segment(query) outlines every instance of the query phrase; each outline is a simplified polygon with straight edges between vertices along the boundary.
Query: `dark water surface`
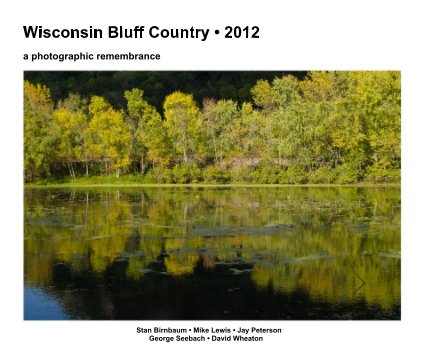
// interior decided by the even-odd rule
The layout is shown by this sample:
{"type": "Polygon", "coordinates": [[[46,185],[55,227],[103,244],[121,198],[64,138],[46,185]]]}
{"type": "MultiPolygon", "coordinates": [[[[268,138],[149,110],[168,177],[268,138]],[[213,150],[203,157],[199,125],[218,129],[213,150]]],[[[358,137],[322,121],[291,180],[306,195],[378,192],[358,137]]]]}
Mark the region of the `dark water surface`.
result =
{"type": "Polygon", "coordinates": [[[139,319],[259,320],[276,319],[400,319],[400,188],[275,187],[261,188],[241,187],[235,188],[144,187],[140,188],[56,189],[25,189],[24,287],[24,319],[139,319]]]}

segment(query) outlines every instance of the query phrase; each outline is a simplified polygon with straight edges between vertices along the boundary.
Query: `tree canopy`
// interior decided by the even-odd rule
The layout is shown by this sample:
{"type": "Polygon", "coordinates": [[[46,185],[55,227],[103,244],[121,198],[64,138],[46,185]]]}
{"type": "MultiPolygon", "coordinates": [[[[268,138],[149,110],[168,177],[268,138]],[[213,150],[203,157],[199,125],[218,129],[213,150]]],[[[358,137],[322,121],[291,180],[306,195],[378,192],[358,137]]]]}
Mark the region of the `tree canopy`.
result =
{"type": "MultiPolygon", "coordinates": [[[[24,123],[25,181],[34,181],[47,178],[57,179],[67,176],[73,179],[83,176],[137,175],[140,182],[190,183],[201,182],[215,183],[238,182],[269,183],[354,183],[360,181],[387,182],[400,180],[400,73],[391,71],[320,72],[316,71],[303,76],[289,74],[266,79],[259,79],[248,89],[248,96],[241,93],[244,87],[238,87],[236,96],[230,94],[223,98],[202,95],[207,91],[182,92],[177,88],[165,96],[162,107],[148,100],[143,87],[133,88],[119,93],[124,99],[124,105],[114,104],[104,96],[69,92],[66,97],[54,100],[50,88],[40,83],[24,82],[24,123]],[[240,96],[251,100],[239,100],[240,96]]],[[[237,72],[238,82],[242,83],[243,72],[237,72]]],[[[123,71],[122,78],[131,79],[123,71]]],[[[183,74],[187,79],[191,73],[187,72],[183,74]]],[[[165,72],[165,76],[170,77],[172,72],[165,72]]],[[[251,72],[245,72],[244,76],[249,77],[251,72]]]]}

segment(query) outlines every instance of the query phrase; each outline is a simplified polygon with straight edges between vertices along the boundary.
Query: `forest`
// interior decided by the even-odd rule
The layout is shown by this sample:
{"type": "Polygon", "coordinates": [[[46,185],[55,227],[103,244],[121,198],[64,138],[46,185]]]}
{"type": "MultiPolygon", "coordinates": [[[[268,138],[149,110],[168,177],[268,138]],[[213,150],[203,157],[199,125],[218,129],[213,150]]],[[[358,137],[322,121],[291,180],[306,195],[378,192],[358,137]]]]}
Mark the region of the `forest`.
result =
{"type": "Polygon", "coordinates": [[[218,73],[194,72],[174,72],[174,80],[170,81],[172,72],[155,73],[133,72],[110,73],[104,76],[90,72],[82,73],[84,80],[77,80],[62,73],[38,72],[25,73],[24,90],[24,182],[81,182],[98,183],[115,182],[152,183],[194,183],[325,184],[334,183],[338,184],[400,182],[401,155],[400,120],[401,103],[400,72],[388,71],[314,71],[305,73],[243,72],[231,72],[221,78],[218,73]],[[111,86],[109,78],[123,77],[126,85],[111,86]],[[94,80],[98,76],[109,80],[102,83],[94,80]],[[72,79],[73,83],[57,80],[72,79]]]}

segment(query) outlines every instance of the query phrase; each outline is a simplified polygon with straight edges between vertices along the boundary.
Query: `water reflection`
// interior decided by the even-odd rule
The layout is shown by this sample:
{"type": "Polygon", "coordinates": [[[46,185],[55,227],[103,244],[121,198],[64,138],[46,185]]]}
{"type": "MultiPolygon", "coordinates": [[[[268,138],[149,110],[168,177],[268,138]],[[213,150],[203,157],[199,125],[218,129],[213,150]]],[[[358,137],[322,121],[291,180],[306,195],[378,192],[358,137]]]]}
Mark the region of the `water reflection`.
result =
{"type": "Polygon", "coordinates": [[[70,318],[63,309],[59,302],[55,298],[50,295],[45,293],[42,289],[34,288],[25,288],[24,293],[24,316],[25,320],[65,320],[70,318]]]}
{"type": "Polygon", "coordinates": [[[272,188],[156,188],[75,190],[55,189],[29,189],[25,191],[25,285],[53,291],[74,318],[111,319],[327,319],[400,319],[400,190],[396,188],[272,188]],[[148,308],[140,308],[138,304],[146,304],[148,308]]]}

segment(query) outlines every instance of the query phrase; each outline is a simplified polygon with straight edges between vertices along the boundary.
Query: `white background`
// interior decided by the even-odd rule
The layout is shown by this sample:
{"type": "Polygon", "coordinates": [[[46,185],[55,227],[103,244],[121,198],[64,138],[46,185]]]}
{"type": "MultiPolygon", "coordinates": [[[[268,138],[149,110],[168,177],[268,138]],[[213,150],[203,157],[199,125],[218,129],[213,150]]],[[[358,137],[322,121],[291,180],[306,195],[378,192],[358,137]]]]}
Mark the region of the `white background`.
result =
{"type": "Polygon", "coordinates": [[[418,232],[421,215],[419,205],[420,191],[419,186],[421,98],[420,53],[420,12],[415,5],[418,1],[338,1],[247,1],[220,0],[204,1],[88,1],[15,1],[1,4],[1,114],[0,118],[1,170],[1,252],[0,354],[62,355],[87,354],[108,355],[127,352],[131,354],[163,353],[178,354],[229,354],[239,352],[249,355],[265,352],[289,355],[369,355],[421,354],[418,334],[420,315],[420,237],[418,232]],[[277,322],[71,322],[23,322],[23,128],[22,124],[23,94],[23,70],[77,70],[288,70],[333,69],[342,70],[365,69],[402,70],[402,149],[403,153],[402,212],[402,321],[380,322],[376,321],[318,322],[281,321],[277,322]],[[260,25],[260,40],[224,39],[211,34],[206,43],[198,40],[106,39],[90,40],[24,39],[22,25],[41,25],[46,28],[83,28],[91,26],[105,28],[118,24],[128,28],[138,25],[168,27],[197,27],[223,30],[226,25],[260,25]],[[225,327],[254,326],[283,328],[282,336],[265,336],[265,343],[151,343],[135,332],[137,326],[151,327],[156,325],[178,327],[208,326],[225,327]],[[160,53],[162,60],[155,62],[95,62],[63,63],[45,61],[32,63],[23,61],[23,53],[42,52],[69,53],[85,51],[95,52],[141,52],[160,53]]]}

